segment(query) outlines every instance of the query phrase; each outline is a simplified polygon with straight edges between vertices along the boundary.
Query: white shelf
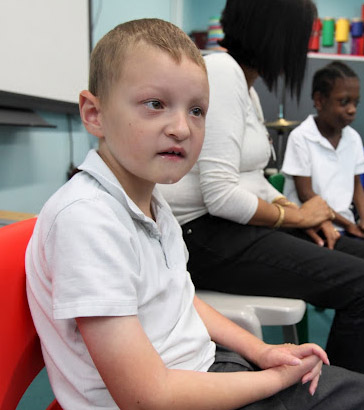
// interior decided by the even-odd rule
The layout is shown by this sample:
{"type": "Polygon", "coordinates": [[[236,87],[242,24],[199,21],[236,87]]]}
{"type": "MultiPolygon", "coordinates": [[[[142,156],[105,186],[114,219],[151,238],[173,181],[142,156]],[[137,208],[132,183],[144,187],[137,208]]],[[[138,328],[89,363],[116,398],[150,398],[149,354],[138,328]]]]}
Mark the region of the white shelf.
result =
{"type": "Polygon", "coordinates": [[[323,53],[321,53],[309,52],[308,54],[308,58],[319,59],[323,59],[323,58],[327,59],[336,60],[357,61],[363,61],[364,63],[364,56],[358,56],[346,54],[323,53]]]}

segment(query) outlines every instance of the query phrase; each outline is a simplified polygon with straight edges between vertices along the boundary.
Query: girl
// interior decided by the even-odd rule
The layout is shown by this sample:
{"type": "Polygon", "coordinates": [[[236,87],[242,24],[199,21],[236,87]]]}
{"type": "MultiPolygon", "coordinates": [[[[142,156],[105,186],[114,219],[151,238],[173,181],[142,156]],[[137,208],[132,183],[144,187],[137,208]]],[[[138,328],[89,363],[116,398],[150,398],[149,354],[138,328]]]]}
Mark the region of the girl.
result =
{"type": "Polygon", "coordinates": [[[332,208],[336,212],[334,221],[325,221],[316,228],[327,240],[327,245],[331,250],[340,236],[340,231],[356,237],[364,238],[364,194],[360,178],[360,174],[364,172],[364,157],[361,136],[349,125],[355,118],[357,107],[359,101],[360,87],[359,79],[354,71],[344,63],[336,61],[329,64],[316,72],[313,79],[312,90],[312,98],[317,112],[316,116],[311,115],[298,127],[292,131],[288,140],[282,172],[286,173],[286,181],[284,191],[289,199],[298,203],[303,203],[316,195],[320,195],[332,208]],[[351,206],[353,201],[359,214],[360,220],[356,225],[351,206]]]}

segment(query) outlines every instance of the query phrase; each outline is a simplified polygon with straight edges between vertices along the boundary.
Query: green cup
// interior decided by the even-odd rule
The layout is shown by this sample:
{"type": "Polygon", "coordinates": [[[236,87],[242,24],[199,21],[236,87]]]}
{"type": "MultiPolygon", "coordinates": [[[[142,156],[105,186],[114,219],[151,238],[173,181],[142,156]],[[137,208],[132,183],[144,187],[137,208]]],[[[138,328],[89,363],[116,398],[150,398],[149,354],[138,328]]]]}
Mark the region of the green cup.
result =
{"type": "Polygon", "coordinates": [[[334,42],[335,22],[333,18],[328,18],[323,19],[322,36],[322,46],[325,47],[332,47],[334,44],[334,42]]]}

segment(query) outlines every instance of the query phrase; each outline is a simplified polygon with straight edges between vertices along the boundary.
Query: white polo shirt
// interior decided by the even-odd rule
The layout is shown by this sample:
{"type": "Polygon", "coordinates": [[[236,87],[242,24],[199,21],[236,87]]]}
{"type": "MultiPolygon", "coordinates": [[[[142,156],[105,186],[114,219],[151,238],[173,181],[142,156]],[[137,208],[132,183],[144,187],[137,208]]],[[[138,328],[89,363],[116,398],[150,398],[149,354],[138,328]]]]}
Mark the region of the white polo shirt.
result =
{"type": "Polygon", "coordinates": [[[312,114],[305,121],[292,131],[288,139],[282,170],[286,177],[285,181],[284,192],[288,199],[300,204],[294,183],[293,176],[311,176],[313,191],[327,201],[332,208],[350,221],[354,222],[354,216],[350,209],[353,198],[354,188],[354,176],[364,172],[364,162],[363,145],[360,135],[349,125],[342,130],[342,135],[336,150],[327,139],[320,134],[312,114]]]}
{"type": "Polygon", "coordinates": [[[27,293],[34,322],[41,340],[43,353],[52,388],[63,409],[67,410],[112,409],[117,409],[89,354],[78,329],[75,318],[87,316],[116,316],[137,315],[148,337],[168,368],[206,371],[214,361],[215,347],[204,325],[193,306],[194,288],[186,268],[186,253],[180,227],[163,198],[155,191],[153,197],[153,209],[156,216],[156,222],[145,216],[126,194],[113,174],[95,151],[91,151],[80,168],[85,171],[76,175],[50,198],[41,212],[26,253],[27,293]]]}

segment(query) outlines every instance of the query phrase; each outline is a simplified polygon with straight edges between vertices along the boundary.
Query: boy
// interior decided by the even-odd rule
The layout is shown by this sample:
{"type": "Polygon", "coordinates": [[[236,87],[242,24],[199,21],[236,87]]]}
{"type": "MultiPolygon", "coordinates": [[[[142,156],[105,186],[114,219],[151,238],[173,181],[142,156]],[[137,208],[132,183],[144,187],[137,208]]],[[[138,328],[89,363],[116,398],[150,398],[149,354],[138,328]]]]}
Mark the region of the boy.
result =
{"type": "MultiPolygon", "coordinates": [[[[317,195],[321,196],[335,212],[335,221],[326,221],[318,228],[326,239],[328,247],[332,249],[340,236],[339,232],[346,233],[352,236],[364,238],[364,194],[360,178],[360,174],[364,173],[364,158],[362,141],[360,136],[350,125],[355,118],[358,103],[360,96],[360,82],[356,74],[349,66],[339,61],[335,61],[318,70],[314,75],[312,86],[312,98],[317,112],[316,116],[311,115],[299,126],[292,131],[289,137],[282,171],[287,175],[284,191],[288,199],[297,203],[302,203],[317,195]],[[359,224],[355,223],[354,216],[350,206],[354,202],[360,218],[359,224]]],[[[349,248],[361,245],[357,242],[350,241],[349,248]]]]}
{"type": "Polygon", "coordinates": [[[270,346],[232,323],[195,297],[192,283],[186,269],[185,250],[179,226],[166,203],[155,189],[155,183],[173,183],[186,174],[196,160],[202,145],[209,94],[206,71],[200,54],[188,37],[172,24],[155,19],[142,19],[117,26],[99,42],[92,54],[89,91],[81,91],[80,112],[85,128],[99,139],[99,151],[91,151],[77,174],[48,201],[40,215],[26,254],[28,300],[41,341],[51,384],[57,398],[64,410],[103,409],[234,409],[268,397],[254,408],[268,409],[284,400],[296,409],[323,408],[327,397],[339,404],[339,396],[332,391],[343,378],[356,403],[364,403],[357,393],[364,384],[364,376],[321,364],[329,362],[325,352],[314,344],[270,346]],[[217,352],[213,340],[244,356],[265,371],[254,372],[251,365],[233,352],[217,352]],[[316,389],[321,370],[329,384],[311,397],[316,389]],[[300,381],[309,384],[280,391],[300,381]]]}

